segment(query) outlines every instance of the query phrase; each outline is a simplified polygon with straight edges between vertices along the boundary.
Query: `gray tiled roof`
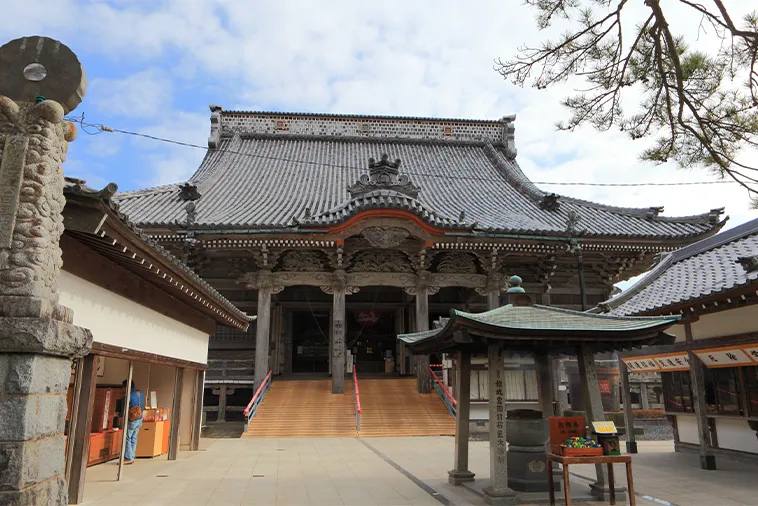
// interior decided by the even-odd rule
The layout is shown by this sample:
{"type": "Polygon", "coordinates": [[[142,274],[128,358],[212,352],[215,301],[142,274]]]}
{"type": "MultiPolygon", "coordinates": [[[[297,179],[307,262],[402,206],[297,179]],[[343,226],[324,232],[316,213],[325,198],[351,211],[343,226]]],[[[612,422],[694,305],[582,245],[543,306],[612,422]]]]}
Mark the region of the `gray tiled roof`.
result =
{"type": "MultiPolygon", "coordinates": [[[[196,227],[210,229],[257,229],[278,230],[338,223],[367,208],[388,207],[410,210],[439,228],[475,229],[480,231],[542,235],[561,234],[566,229],[567,213],[574,209],[581,217],[577,228],[588,236],[659,238],[681,239],[706,235],[722,227],[718,211],[684,218],[661,217],[649,208],[637,209],[612,207],[561,196],[557,211],[542,210],[540,203],[546,194],[528,180],[517,164],[507,130],[513,118],[496,122],[291,114],[280,116],[293,124],[292,131],[276,131],[272,126],[276,114],[228,112],[220,113],[221,134],[212,138],[212,147],[189,183],[196,186],[201,196],[196,202],[196,227]],[[352,199],[346,188],[368,172],[368,160],[385,154],[401,160],[400,173],[406,175],[421,189],[417,199],[402,194],[364,195],[352,199]],[[432,133],[453,121],[457,134],[449,137],[432,133]],[[375,133],[365,133],[366,125],[375,125],[375,133]]],[[[117,194],[122,210],[143,227],[173,226],[186,219],[185,202],[180,197],[179,184],[117,194]]]]}
{"type": "Polygon", "coordinates": [[[625,315],[664,313],[673,306],[696,301],[702,298],[722,293],[758,282],[758,271],[754,270],[748,271],[739,263],[738,259],[758,256],[758,218],[729,230],[668,254],[660,259],[656,266],[645,276],[623,293],[594,309],[595,312],[608,311],[612,314],[625,315]]]}

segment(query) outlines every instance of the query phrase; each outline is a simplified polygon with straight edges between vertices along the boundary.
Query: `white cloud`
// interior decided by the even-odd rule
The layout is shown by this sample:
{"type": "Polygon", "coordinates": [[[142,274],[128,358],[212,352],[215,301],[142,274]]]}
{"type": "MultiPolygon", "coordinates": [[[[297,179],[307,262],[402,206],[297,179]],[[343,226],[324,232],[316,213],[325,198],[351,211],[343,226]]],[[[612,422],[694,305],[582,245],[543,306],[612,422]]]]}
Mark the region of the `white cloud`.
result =
{"type": "Polygon", "coordinates": [[[156,69],[147,69],[120,79],[94,78],[88,90],[87,100],[102,113],[112,116],[135,117],[141,117],[148,118],[158,116],[171,106],[172,83],[167,75],[156,69]]]}
{"type": "MultiPolygon", "coordinates": [[[[713,177],[704,171],[684,172],[669,164],[656,167],[637,160],[644,143],[631,141],[619,132],[600,133],[588,128],[571,133],[555,132],[554,123],[567,115],[559,100],[572,91],[570,85],[547,91],[514,88],[492,69],[495,57],[510,58],[522,43],[534,44],[566,27],[563,23],[546,32],[537,32],[533,11],[521,4],[493,0],[473,2],[419,0],[415,1],[359,2],[340,0],[324,3],[283,0],[275,3],[240,0],[95,1],[42,0],[42,5],[34,10],[8,5],[0,22],[0,34],[50,33],[87,55],[88,61],[129,62],[131,66],[146,69],[119,79],[104,80],[91,73],[92,86],[86,100],[115,116],[145,118],[140,130],[205,145],[209,126],[204,103],[191,104],[192,113],[177,111],[171,100],[172,91],[190,85],[213,91],[214,101],[230,108],[295,110],[404,115],[453,116],[490,119],[517,112],[516,132],[519,160],[527,175],[535,181],[629,182],[642,181],[702,181],[713,177]],[[59,15],[40,17],[37,12],[51,12],[59,15]]],[[[615,205],[638,207],[665,205],[667,215],[695,214],[726,205],[734,225],[757,215],[748,208],[747,195],[735,185],[619,188],[544,186],[546,190],[615,205]]],[[[144,185],[183,180],[198,166],[203,151],[140,140],[137,144],[152,174],[144,185]]],[[[669,19],[677,32],[685,33],[699,46],[711,44],[713,39],[698,33],[701,17],[677,13],[669,19]]],[[[734,19],[753,7],[753,0],[733,0],[734,19]]],[[[628,4],[641,14],[645,7],[628,4]]]]}

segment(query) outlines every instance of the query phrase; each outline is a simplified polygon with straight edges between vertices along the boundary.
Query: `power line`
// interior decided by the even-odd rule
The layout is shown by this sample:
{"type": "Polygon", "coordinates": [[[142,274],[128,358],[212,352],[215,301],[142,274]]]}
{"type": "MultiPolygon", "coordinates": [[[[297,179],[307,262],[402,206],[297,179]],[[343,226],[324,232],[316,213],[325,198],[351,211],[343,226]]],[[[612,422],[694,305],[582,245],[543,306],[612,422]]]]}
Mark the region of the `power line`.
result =
{"type": "MultiPolygon", "coordinates": [[[[669,182],[606,183],[584,182],[566,182],[532,181],[531,183],[537,185],[608,187],[660,187],[726,184],[733,184],[738,182],[733,180],[721,180],[717,181],[669,182]]],[[[85,123],[83,114],[81,118],[66,118],[67,120],[81,125],[84,132],[90,135],[97,135],[104,132],[111,133],[118,133],[131,136],[144,138],[169,144],[209,151],[210,147],[131,131],[113,128],[102,124],[85,123]],[[90,132],[86,128],[95,128],[97,132],[90,132]]],[[[357,170],[365,170],[365,167],[336,164],[263,155],[228,149],[213,149],[217,153],[225,153],[255,158],[289,162],[298,164],[357,170]]],[[[473,176],[456,176],[460,179],[490,182],[502,182],[502,179],[489,178],[473,176]]],[[[407,171],[403,171],[404,174],[426,177],[447,178],[450,176],[445,175],[407,171]]]]}

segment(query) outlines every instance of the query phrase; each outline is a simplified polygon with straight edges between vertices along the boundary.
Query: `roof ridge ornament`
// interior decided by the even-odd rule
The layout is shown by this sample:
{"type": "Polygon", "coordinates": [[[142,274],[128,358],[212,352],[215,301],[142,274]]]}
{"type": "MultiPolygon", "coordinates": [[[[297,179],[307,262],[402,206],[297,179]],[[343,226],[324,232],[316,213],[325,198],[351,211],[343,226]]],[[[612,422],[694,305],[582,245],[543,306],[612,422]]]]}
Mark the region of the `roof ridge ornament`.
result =
{"type": "Polygon", "coordinates": [[[380,160],[376,161],[373,157],[369,159],[369,175],[365,174],[361,175],[358,181],[346,188],[353,198],[377,190],[389,190],[404,194],[414,199],[417,199],[420,191],[419,187],[413,184],[408,176],[400,173],[399,168],[401,161],[399,158],[392,162],[387,154],[383,154],[380,160]]]}

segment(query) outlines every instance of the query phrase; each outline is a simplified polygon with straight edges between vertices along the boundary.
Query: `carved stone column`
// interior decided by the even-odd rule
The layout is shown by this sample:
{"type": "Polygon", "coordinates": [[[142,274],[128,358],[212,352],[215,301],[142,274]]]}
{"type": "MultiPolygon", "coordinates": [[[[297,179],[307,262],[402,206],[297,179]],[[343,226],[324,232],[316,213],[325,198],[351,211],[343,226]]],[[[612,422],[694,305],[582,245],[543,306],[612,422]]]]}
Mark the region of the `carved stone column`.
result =
{"type": "MultiPolygon", "coordinates": [[[[65,479],[64,436],[66,397],[71,371],[72,358],[84,356],[91,348],[92,336],[89,331],[73,325],[73,312],[59,304],[58,288],[62,261],[59,240],[63,231],[64,183],[62,167],[69,142],[75,139],[75,127],[62,119],[65,114],[79,103],[77,99],[64,106],[53,100],[34,101],[34,94],[42,95],[43,88],[31,79],[24,84],[24,66],[31,62],[43,62],[56,69],[51,52],[57,43],[59,64],[75,74],[78,61],[68,48],[50,39],[34,37],[14,41],[0,48],[0,59],[3,63],[0,91],[13,97],[0,96],[0,416],[0,502],[4,505],[68,505],[68,493],[65,479]]],[[[48,75],[55,90],[43,95],[63,101],[83,80],[80,66],[79,78],[60,88],[60,76],[48,75]]]]}

